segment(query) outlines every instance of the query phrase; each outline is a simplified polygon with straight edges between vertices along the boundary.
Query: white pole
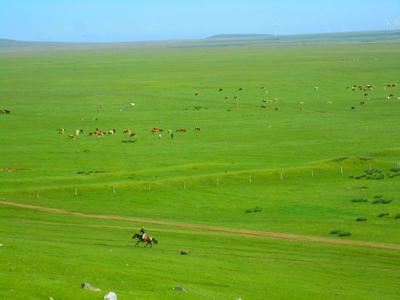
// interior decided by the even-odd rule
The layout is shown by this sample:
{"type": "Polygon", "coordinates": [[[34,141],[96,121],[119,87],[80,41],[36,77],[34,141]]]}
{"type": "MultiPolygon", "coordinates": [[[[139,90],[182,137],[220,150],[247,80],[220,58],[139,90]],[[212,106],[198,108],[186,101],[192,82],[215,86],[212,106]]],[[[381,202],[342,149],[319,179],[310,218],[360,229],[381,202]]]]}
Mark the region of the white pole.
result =
{"type": "Polygon", "coordinates": [[[340,171],[343,176],[343,166],[341,166],[340,171]]]}
{"type": "Polygon", "coordinates": [[[78,189],[75,187],[74,195],[77,196],[78,194],[78,189]]]}

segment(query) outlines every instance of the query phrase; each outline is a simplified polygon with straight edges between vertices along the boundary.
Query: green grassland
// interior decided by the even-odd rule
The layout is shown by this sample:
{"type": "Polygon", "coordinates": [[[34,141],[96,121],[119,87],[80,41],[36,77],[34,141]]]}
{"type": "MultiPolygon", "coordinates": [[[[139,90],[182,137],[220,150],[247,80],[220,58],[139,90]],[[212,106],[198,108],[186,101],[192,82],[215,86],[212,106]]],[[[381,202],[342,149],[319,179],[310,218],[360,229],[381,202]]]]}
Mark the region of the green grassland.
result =
{"type": "Polygon", "coordinates": [[[361,41],[343,38],[298,37],[280,43],[250,42],[242,37],[216,37],[202,41],[90,46],[43,45],[12,52],[13,43],[7,42],[7,51],[0,52],[0,109],[10,109],[11,114],[0,114],[0,200],[98,215],[145,218],[146,229],[161,242],[152,248],[136,247],[129,237],[144,224],[126,219],[95,219],[0,205],[0,299],[101,299],[107,290],[114,290],[123,299],[353,299],[399,299],[400,250],[339,244],[342,240],[396,245],[400,242],[400,159],[399,124],[400,102],[400,43],[390,36],[366,42],[377,37],[375,33],[361,41]],[[268,238],[203,229],[195,225],[291,234],[339,240],[338,244],[268,238]],[[115,135],[96,137],[87,134],[96,128],[117,131],[115,135]],[[376,87],[365,97],[362,91],[345,89],[355,84],[376,87]],[[101,294],[80,289],[81,282],[88,282],[104,290],[101,294]],[[135,139],[122,134],[126,127],[138,133],[135,139]],[[162,139],[150,132],[153,127],[163,128],[162,139]],[[331,233],[336,230],[352,233],[345,238],[331,233]],[[67,136],[81,128],[85,132],[71,139],[67,136]],[[186,288],[186,293],[172,290],[178,283],[186,288]],[[174,226],[174,222],[193,224],[186,228],[174,226]],[[383,89],[387,83],[397,83],[397,87],[383,89]],[[179,255],[181,249],[190,250],[189,255],[179,255]],[[186,133],[174,132],[178,128],[188,128],[186,133]],[[168,133],[170,128],[175,134],[172,140],[168,133]],[[65,127],[64,136],[56,131],[65,127]]]}

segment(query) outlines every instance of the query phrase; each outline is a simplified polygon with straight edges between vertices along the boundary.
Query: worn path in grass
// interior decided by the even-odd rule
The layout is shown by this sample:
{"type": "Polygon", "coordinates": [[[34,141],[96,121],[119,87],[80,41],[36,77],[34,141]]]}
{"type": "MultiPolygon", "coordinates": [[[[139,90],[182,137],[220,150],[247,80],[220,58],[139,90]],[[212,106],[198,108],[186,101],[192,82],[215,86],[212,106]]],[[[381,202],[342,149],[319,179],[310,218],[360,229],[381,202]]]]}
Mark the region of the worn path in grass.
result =
{"type": "Polygon", "coordinates": [[[207,225],[186,223],[147,219],[142,218],[113,215],[101,215],[70,211],[62,209],[45,207],[14,202],[6,201],[0,201],[0,205],[34,210],[54,214],[58,214],[69,215],[82,218],[108,220],[127,221],[139,223],[163,225],[168,226],[203,230],[226,233],[250,237],[285,239],[295,241],[315,242],[320,243],[344,245],[373,248],[384,249],[400,250],[400,244],[395,244],[370,242],[349,240],[340,240],[315,236],[311,236],[283,233],[260,231],[244,229],[207,225]]]}

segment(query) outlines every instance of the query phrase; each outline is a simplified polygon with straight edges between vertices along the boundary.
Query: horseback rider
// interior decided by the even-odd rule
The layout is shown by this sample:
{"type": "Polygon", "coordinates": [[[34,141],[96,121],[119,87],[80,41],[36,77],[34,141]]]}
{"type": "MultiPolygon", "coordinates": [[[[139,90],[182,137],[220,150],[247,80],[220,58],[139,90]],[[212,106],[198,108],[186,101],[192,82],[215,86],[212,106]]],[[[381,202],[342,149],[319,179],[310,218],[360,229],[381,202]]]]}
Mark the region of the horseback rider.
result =
{"type": "Polygon", "coordinates": [[[147,234],[144,227],[142,226],[139,233],[140,233],[142,241],[143,240],[144,240],[147,235],[147,234]]]}

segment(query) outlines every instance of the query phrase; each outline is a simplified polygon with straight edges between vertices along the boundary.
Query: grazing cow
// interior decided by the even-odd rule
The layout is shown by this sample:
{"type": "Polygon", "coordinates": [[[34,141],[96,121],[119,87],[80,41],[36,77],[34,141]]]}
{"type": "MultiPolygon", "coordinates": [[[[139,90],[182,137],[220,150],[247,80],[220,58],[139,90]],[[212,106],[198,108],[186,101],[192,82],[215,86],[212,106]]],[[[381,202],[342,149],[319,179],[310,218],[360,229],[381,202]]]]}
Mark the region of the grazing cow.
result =
{"type": "Polygon", "coordinates": [[[279,107],[276,107],[274,108],[276,112],[277,111],[279,110],[279,107]]]}
{"type": "Polygon", "coordinates": [[[130,135],[132,132],[132,130],[128,128],[129,129],[124,129],[123,133],[127,135],[130,135]]]}
{"type": "Polygon", "coordinates": [[[184,133],[188,130],[185,128],[180,128],[175,130],[177,131],[175,132],[182,132],[184,133]]]}
{"type": "Polygon", "coordinates": [[[224,90],[221,88],[219,88],[219,92],[222,92],[224,90]]]}
{"type": "Polygon", "coordinates": [[[268,107],[265,105],[261,105],[260,108],[265,109],[268,107]]]}
{"type": "Polygon", "coordinates": [[[76,137],[75,134],[69,134],[68,138],[69,136],[69,139],[74,139],[76,137]]]}
{"type": "Polygon", "coordinates": [[[355,110],[355,107],[353,106],[351,106],[351,110],[355,110]]]}
{"type": "Polygon", "coordinates": [[[234,96],[234,99],[238,99],[238,96],[234,96]]]}
{"type": "Polygon", "coordinates": [[[134,132],[132,132],[132,134],[131,132],[129,136],[131,137],[135,137],[138,135],[134,132]]]}
{"type": "Polygon", "coordinates": [[[244,89],[242,88],[237,89],[240,91],[241,91],[244,89]]]}
{"type": "Polygon", "coordinates": [[[365,101],[360,101],[360,105],[364,105],[365,103],[365,101]]]}
{"type": "Polygon", "coordinates": [[[266,88],[263,86],[261,86],[260,89],[264,90],[266,88]]]}
{"type": "Polygon", "coordinates": [[[65,129],[64,128],[60,128],[56,130],[60,133],[59,134],[63,135],[65,131],[65,129]]]}
{"type": "Polygon", "coordinates": [[[110,135],[114,135],[116,133],[116,129],[111,129],[113,130],[108,131],[107,134],[110,135]]]}
{"type": "Polygon", "coordinates": [[[1,109],[0,112],[2,114],[9,114],[12,112],[10,110],[6,109],[1,109]]]}
{"type": "Polygon", "coordinates": [[[225,96],[225,99],[229,99],[229,96],[225,96]]]}
{"type": "Polygon", "coordinates": [[[198,96],[199,94],[199,92],[197,92],[193,95],[198,96]]]}
{"type": "Polygon", "coordinates": [[[158,132],[159,130],[159,129],[154,127],[154,128],[151,129],[151,131],[153,134],[158,132]]]}
{"type": "Polygon", "coordinates": [[[318,85],[317,87],[316,85],[314,88],[315,91],[318,91],[319,89],[318,85]]]}
{"type": "Polygon", "coordinates": [[[195,127],[195,131],[201,131],[201,128],[199,127],[195,127]]]}

